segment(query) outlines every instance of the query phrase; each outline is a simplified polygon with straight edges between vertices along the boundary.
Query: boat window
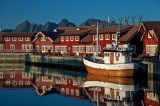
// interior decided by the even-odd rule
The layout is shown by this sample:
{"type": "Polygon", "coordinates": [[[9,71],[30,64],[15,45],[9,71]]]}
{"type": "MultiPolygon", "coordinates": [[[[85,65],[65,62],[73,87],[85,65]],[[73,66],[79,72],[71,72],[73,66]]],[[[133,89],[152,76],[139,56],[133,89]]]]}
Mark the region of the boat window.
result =
{"type": "Polygon", "coordinates": [[[108,57],[109,57],[109,53],[105,53],[105,56],[108,57]]]}
{"type": "Polygon", "coordinates": [[[114,55],[119,57],[120,55],[120,53],[114,53],[116,54],[114,55]]]}

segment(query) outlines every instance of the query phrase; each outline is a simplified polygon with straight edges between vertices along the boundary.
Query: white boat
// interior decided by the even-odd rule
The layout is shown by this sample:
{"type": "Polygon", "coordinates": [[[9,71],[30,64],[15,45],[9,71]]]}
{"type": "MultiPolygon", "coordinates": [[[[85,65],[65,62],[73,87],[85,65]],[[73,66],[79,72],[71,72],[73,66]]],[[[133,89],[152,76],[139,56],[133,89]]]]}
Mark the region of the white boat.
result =
{"type": "MultiPolygon", "coordinates": [[[[136,71],[138,68],[138,64],[132,62],[132,48],[128,45],[130,44],[118,45],[118,36],[116,39],[116,44],[110,44],[106,45],[106,47],[104,51],[104,55],[103,59],[97,59],[98,53],[96,48],[96,52],[97,52],[95,57],[91,57],[87,55],[84,56],[83,61],[84,64],[88,72],[88,73],[92,74],[103,75],[109,76],[126,77],[132,77],[137,73],[136,71]]],[[[118,33],[117,31],[117,37],[118,35],[119,31],[118,33]]],[[[98,41],[98,37],[97,38],[97,42],[99,42],[98,41]]],[[[98,47],[98,44],[99,43],[97,43],[97,47],[98,47]]],[[[98,35],[98,33],[96,34],[98,35]]]]}

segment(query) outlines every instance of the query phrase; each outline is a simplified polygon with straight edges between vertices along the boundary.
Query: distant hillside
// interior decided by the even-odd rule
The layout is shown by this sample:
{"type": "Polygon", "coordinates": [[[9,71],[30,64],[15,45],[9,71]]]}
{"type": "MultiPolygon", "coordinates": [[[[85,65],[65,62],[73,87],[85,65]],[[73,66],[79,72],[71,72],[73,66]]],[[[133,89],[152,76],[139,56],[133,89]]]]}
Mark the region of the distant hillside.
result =
{"type": "Polygon", "coordinates": [[[90,19],[86,20],[86,21],[81,23],[80,26],[89,26],[96,25],[98,21],[99,26],[106,27],[108,27],[108,25],[112,26],[115,25],[115,22],[112,22],[108,24],[108,22],[107,21],[103,21],[98,19],[90,19]]]}
{"type": "MultiPolygon", "coordinates": [[[[43,25],[39,24],[35,24],[35,23],[33,24],[28,21],[27,20],[18,25],[17,26],[15,29],[5,29],[1,32],[32,32],[47,31],[53,31],[55,28],[60,27],[71,27],[76,26],[74,23],[70,22],[66,19],[62,19],[58,24],[51,22],[47,22],[47,23],[43,25]]],[[[87,21],[81,23],[80,26],[89,26],[96,25],[97,21],[98,22],[100,26],[104,27],[108,27],[108,23],[107,21],[103,21],[98,19],[90,19],[86,20],[87,21]]],[[[115,22],[111,22],[110,26],[111,25],[115,25],[115,22]]]]}

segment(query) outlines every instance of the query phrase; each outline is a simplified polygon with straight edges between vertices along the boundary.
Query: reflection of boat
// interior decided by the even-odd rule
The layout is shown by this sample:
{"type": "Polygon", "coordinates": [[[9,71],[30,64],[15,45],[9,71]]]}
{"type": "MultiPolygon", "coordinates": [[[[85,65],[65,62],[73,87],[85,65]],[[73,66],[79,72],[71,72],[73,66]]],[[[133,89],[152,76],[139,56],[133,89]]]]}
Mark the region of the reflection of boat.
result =
{"type": "Polygon", "coordinates": [[[111,77],[96,75],[92,75],[88,74],[85,81],[83,85],[83,87],[85,91],[90,98],[94,102],[98,101],[98,105],[100,103],[106,103],[111,105],[113,101],[114,102],[120,103],[124,103],[128,104],[133,103],[134,97],[134,93],[139,87],[137,83],[136,85],[133,79],[134,78],[118,77],[111,77]]]}
{"type": "MultiPolygon", "coordinates": [[[[97,49],[98,47],[98,43],[97,44],[96,49],[96,56],[94,57],[89,56],[86,54],[83,59],[84,64],[88,72],[88,73],[100,75],[114,76],[123,77],[130,77],[134,76],[136,68],[137,69],[138,69],[138,65],[137,64],[132,62],[132,48],[128,45],[127,44],[121,45],[118,46],[118,38],[117,36],[116,38],[116,43],[115,45],[111,44],[106,45],[106,49],[104,51],[104,55],[103,59],[98,59],[98,52],[99,50],[97,49]]],[[[118,34],[121,32],[117,32],[117,35],[118,37],[118,34]]],[[[98,37],[95,39],[98,41],[98,37]]],[[[97,35],[98,36],[98,32],[97,35]]],[[[97,29],[98,31],[98,28],[97,29]]]]}

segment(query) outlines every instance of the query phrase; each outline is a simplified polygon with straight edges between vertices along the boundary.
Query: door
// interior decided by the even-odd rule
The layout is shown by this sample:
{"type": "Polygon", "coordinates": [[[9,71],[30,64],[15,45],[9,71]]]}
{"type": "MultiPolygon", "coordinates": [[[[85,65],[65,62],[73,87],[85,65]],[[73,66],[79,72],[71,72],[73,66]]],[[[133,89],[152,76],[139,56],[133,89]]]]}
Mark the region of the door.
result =
{"type": "Polygon", "coordinates": [[[110,64],[114,64],[114,52],[110,52],[110,64]]]}

